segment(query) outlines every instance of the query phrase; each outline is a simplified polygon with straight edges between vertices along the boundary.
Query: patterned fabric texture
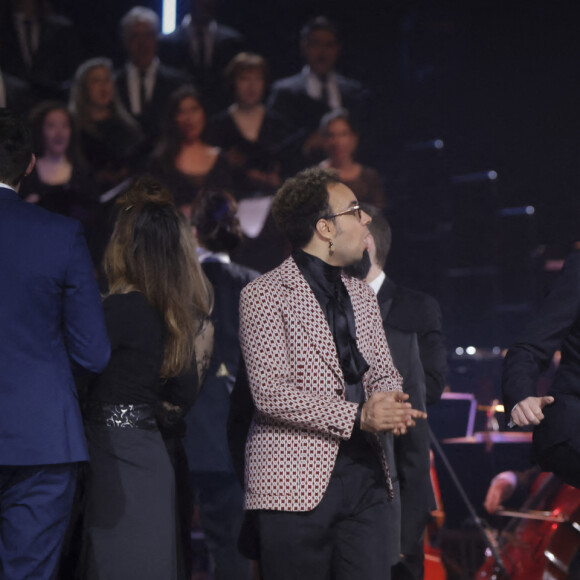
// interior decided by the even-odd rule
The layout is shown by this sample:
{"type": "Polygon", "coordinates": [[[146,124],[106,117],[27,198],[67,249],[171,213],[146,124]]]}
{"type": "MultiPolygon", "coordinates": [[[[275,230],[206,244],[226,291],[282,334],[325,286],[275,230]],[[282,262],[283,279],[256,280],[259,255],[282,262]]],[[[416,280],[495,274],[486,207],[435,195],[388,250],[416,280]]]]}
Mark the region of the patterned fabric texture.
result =
{"type": "MultiPolygon", "coordinates": [[[[332,335],[325,317],[312,291],[291,257],[279,266],[251,283],[243,290],[240,301],[240,338],[252,394],[256,409],[249,433],[246,449],[246,509],[268,509],[284,511],[307,511],[315,508],[325,493],[334,465],[341,440],[349,440],[355,421],[357,404],[345,400],[345,384],[332,335]]],[[[375,295],[367,284],[343,275],[343,281],[353,303],[358,348],[370,367],[362,379],[366,398],[379,391],[401,390],[402,380],[391,359],[375,295]]],[[[380,452],[388,491],[392,493],[390,478],[384,454],[380,452]]]]}

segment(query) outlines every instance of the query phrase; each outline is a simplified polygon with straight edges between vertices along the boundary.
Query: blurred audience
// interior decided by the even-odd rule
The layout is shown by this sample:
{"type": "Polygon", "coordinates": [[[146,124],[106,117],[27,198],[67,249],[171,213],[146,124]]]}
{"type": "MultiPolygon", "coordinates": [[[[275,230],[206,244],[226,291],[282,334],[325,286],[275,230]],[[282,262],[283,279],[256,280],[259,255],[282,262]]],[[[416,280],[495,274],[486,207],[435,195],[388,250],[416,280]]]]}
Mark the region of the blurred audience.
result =
{"type": "Polygon", "coordinates": [[[127,57],[126,65],[116,73],[115,80],[117,91],[121,101],[129,113],[137,120],[146,136],[148,145],[152,145],[159,136],[162,115],[170,95],[180,86],[188,82],[188,76],[162,63],[157,56],[157,41],[160,30],[159,16],[152,9],[136,5],[121,19],[121,34],[127,57]]]}
{"type": "Polygon", "coordinates": [[[384,208],[385,200],[381,177],[375,169],[362,165],[355,160],[355,156],[359,140],[359,136],[352,124],[349,113],[346,109],[337,109],[326,114],[322,119],[320,125],[320,132],[324,141],[324,149],[329,157],[320,163],[322,167],[336,170],[342,182],[348,186],[356,195],[359,202],[369,203],[378,208],[384,208]]]}
{"type": "Polygon", "coordinates": [[[81,52],[81,43],[71,22],[67,19],[54,11],[48,0],[4,0],[0,6],[0,67],[7,73],[28,80],[37,99],[58,98],[65,98],[81,52]]]}
{"type": "Polygon", "coordinates": [[[76,218],[83,224],[90,252],[94,263],[99,263],[106,242],[101,220],[102,212],[98,199],[98,191],[91,173],[79,153],[78,142],[71,115],[65,104],[57,101],[44,101],[31,111],[29,119],[32,134],[33,150],[38,160],[33,171],[22,183],[21,194],[26,201],[36,204],[56,213],[76,218]]]}
{"type": "Polygon", "coordinates": [[[180,68],[192,76],[195,86],[204,95],[211,114],[216,113],[228,105],[227,96],[223,90],[223,73],[230,60],[244,48],[244,40],[241,34],[232,28],[217,22],[219,0],[191,0],[190,12],[186,15],[178,28],[171,34],[161,39],[160,46],[160,58],[169,65],[180,68]]]}
{"type": "Polygon", "coordinates": [[[26,113],[29,107],[31,96],[31,90],[29,84],[25,81],[17,77],[4,73],[0,69],[0,107],[7,107],[22,114],[26,113]]]}
{"type": "Polygon", "coordinates": [[[370,114],[370,93],[360,82],[343,76],[337,73],[335,68],[341,51],[341,46],[337,28],[330,20],[323,16],[319,16],[308,22],[301,31],[301,50],[306,63],[302,71],[292,76],[278,80],[273,84],[268,106],[286,118],[297,127],[303,128],[308,135],[303,145],[304,153],[310,161],[320,161],[324,147],[324,140],[318,129],[322,116],[328,112],[342,107],[348,109],[357,125],[364,129],[370,114]]]}
{"type": "Polygon", "coordinates": [[[226,76],[234,95],[234,102],[227,109],[211,119],[208,125],[208,141],[222,148],[226,153],[233,168],[237,186],[242,196],[250,195],[254,192],[273,193],[281,184],[282,163],[284,159],[288,166],[292,140],[286,142],[292,131],[290,125],[277,113],[266,109],[263,103],[263,97],[267,86],[268,66],[264,58],[256,54],[244,52],[235,56],[226,68],[226,76]]]}
{"type": "Polygon", "coordinates": [[[176,204],[185,215],[190,216],[191,206],[201,188],[232,190],[234,184],[230,165],[226,157],[219,149],[208,144],[204,138],[206,115],[204,107],[196,90],[190,86],[184,86],[176,91],[171,97],[169,102],[161,140],[153,155],[150,166],[151,173],[161,180],[173,194],[176,204]]]}
{"type": "Polygon", "coordinates": [[[143,144],[143,135],[138,124],[127,111],[116,94],[111,61],[105,58],[94,58],[83,63],[77,70],[70,98],[70,109],[80,134],[81,152],[94,171],[100,190],[104,191],[119,184],[137,169],[143,144]]]}

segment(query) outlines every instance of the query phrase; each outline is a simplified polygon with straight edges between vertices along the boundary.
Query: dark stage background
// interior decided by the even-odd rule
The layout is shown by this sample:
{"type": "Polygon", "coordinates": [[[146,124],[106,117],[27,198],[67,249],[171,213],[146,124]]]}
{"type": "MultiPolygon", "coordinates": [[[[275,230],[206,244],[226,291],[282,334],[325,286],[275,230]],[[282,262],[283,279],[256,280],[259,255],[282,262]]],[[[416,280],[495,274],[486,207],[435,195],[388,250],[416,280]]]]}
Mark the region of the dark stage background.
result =
{"type": "MultiPolygon", "coordinates": [[[[296,72],[302,63],[298,47],[299,28],[311,15],[326,14],[339,24],[344,46],[339,70],[366,83],[376,94],[376,135],[368,163],[377,167],[385,178],[389,214],[394,230],[394,244],[389,266],[390,275],[400,283],[430,292],[442,302],[448,346],[509,347],[553,275],[545,271],[546,260],[563,257],[580,236],[578,225],[580,80],[576,58],[580,51],[580,9],[574,0],[527,1],[505,0],[445,0],[436,1],[221,0],[220,20],[242,31],[250,48],[268,57],[274,79],[296,72]]],[[[119,18],[136,2],[104,0],[91,3],[61,0],[54,5],[71,18],[83,32],[90,56],[104,54],[122,62],[117,30],[119,18]]],[[[178,0],[178,17],[184,14],[189,4],[178,0]]],[[[143,3],[161,12],[160,0],[143,3]]]]}

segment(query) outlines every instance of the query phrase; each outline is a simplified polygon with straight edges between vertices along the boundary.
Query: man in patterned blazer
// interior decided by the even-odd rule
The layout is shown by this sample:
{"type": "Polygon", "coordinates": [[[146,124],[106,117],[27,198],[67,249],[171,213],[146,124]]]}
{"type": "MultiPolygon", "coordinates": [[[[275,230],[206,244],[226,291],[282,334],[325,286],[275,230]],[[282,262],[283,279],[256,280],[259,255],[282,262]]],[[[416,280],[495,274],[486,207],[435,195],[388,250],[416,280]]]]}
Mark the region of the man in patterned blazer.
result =
{"type": "Polygon", "coordinates": [[[293,255],[275,269],[246,286],[240,299],[240,338],[255,410],[246,445],[246,509],[254,511],[259,535],[261,572],[264,580],[315,580],[388,579],[388,502],[393,493],[388,468],[376,433],[383,432],[403,433],[426,414],[412,409],[401,389],[401,377],[392,363],[376,298],[366,283],[342,274],[342,268],[362,258],[370,217],[360,209],[355,195],[331,172],[318,168],[303,171],[283,185],[273,201],[274,217],[294,248],[293,255]]]}

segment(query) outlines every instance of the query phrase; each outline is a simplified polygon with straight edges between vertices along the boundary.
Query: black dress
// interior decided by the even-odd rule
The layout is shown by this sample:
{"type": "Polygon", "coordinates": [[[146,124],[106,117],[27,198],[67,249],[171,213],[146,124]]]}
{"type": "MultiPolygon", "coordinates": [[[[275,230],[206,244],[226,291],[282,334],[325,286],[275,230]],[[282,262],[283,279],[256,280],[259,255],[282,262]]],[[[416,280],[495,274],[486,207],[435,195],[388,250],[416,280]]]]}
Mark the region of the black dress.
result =
{"type": "Polygon", "coordinates": [[[175,205],[179,207],[192,203],[197,197],[202,188],[221,190],[225,190],[236,196],[232,174],[231,167],[226,157],[220,152],[211,170],[203,175],[190,175],[183,173],[175,168],[166,168],[158,158],[152,158],[149,171],[155,177],[173,194],[175,205]]]}
{"type": "Polygon", "coordinates": [[[207,143],[218,146],[227,152],[234,150],[243,160],[243,164],[233,172],[236,185],[242,197],[251,195],[257,187],[245,173],[252,168],[267,173],[279,168],[282,178],[294,173],[298,166],[298,158],[300,154],[301,135],[278,113],[271,111],[266,111],[257,139],[253,141],[249,140],[242,134],[230,112],[226,110],[212,118],[208,123],[207,132],[207,143]]]}
{"type": "Polygon", "coordinates": [[[111,358],[108,366],[98,378],[88,397],[86,429],[90,455],[85,522],[84,579],[124,580],[137,577],[142,580],[176,579],[178,574],[175,502],[175,477],[170,458],[156,423],[156,409],[163,399],[188,411],[197,393],[197,372],[194,367],[190,373],[163,383],[160,376],[166,334],[163,316],[148,304],[143,294],[133,291],[127,294],[111,295],[104,302],[105,314],[111,345],[111,358]]]}
{"type": "Polygon", "coordinates": [[[20,194],[23,198],[35,194],[39,197],[37,205],[55,213],[75,218],[82,223],[92,259],[94,264],[100,264],[108,238],[104,224],[106,218],[103,206],[99,203],[97,186],[91,171],[81,166],[74,164],[69,182],[52,186],[42,181],[36,169],[21,182],[20,194]]]}

